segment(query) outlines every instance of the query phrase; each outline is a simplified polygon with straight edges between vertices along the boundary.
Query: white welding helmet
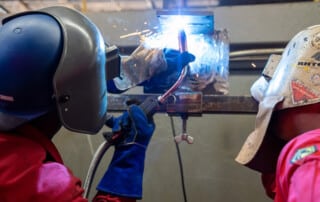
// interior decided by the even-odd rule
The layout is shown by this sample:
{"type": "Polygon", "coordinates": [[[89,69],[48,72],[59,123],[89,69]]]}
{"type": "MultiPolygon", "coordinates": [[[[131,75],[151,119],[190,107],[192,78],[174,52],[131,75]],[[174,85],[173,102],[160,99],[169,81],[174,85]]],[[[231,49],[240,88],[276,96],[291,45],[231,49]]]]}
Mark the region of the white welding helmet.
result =
{"type": "Polygon", "coordinates": [[[314,25],[298,33],[287,45],[283,53],[280,62],[278,56],[272,56],[266,66],[263,72],[263,76],[258,79],[253,85],[251,89],[251,94],[259,103],[259,107],[256,119],[255,128],[253,132],[249,135],[237,157],[236,161],[255,170],[263,172],[270,172],[274,171],[276,164],[276,160],[285,142],[271,135],[266,135],[267,130],[273,111],[302,106],[320,102],[320,25],[314,25]],[[275,64],[277,64],[275,69],[275,64]]]}

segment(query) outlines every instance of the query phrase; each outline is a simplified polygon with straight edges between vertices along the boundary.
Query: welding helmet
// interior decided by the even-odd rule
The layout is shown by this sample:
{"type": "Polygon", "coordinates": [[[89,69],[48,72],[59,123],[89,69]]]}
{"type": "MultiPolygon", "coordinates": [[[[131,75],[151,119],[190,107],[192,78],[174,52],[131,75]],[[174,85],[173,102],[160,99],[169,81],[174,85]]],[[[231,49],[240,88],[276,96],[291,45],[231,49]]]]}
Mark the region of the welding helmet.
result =
{"type": "Polygon", "coordinates": [[[20,13],[4,19],[0,28],[0,130],[11,130],[22,124],[38,117],[55,108],[57,109],[61,122],[66,128],[76,132],[93,134],[99,131],[106,121],[107,103],[107,91],[105,77],[105,48],[103,39],[99,30],[88,18],[76,11],[65,7],[48,7],[40,10],[20,13]]]}
{"type": "Polygon", "coordinates": [[[268,128],[273,111],[280,110],[308,105],[320,102],[320,25],[316,25],[307,28],[295,35],[285,48],[281,57],[272,56],[271,60],[267,64],[263,72],[263,76],[257,80],[251,88],[251,92],[253,96],[259,103],[259,108],[256,118],[255,129],[247,138],[241,150],[236,158],[236,161],[253,169],[262,172],[272,172],[275,170],[276,160],[285,142],[273,135],[265,135],[268,128]]]}

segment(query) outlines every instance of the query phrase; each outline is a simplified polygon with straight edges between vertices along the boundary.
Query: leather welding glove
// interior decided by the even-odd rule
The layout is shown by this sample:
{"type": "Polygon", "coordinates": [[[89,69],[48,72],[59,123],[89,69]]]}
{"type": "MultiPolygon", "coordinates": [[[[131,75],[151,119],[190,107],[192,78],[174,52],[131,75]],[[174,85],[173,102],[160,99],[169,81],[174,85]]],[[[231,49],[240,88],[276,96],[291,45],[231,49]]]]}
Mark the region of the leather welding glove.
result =
{"type": "Polygon", "coordinates": [[[154,120],[148,120],[145,114],[139,106],[133,104],[129,106],[128,110],[118,117],[113,119],[113,120],[107,124],[112,127],[112,132],[115,134],[121,134],[123,138],[115,144],[115,151],[112,159],[106,172],[99,183],[97,187],[98,190],[109,194],[125,197],[129,197],[139,199],[142,197],[142,190],[144,165],[146,150],[155,128],[154,120]]]}
{"type": "Polygon", "coordinates": [[[116,77],[109,81],[107,85],[108,89],[108,92],[113,93],[119,93],[123,92],[140,84],[151,77],[157,72],[161,72],[166,68],[166,64],[164,56],[161,50],[163,49],[146,47],[145,44],[141,44],[128,56],[121,56],[120,63],[120,76],[116,77]]]}
{"type": "Polygon", "coordinates": [[[178,78],[182,68],[190,62],[194,61],[195,57],[191,54],[186,52],[181,54],[179,51],[172,49],[166,49],[147,48],[143,45],[140,45],[132,54],[126,57],[121,57],[120,67],[121,71],[120,76],[108,81],[107,82],[108,93],[114,93],[119,94],[124,92],[138,85],[141,86],[153,87],[159,79],[163,86],[164,84],[168,85],[167,81],[171,81],[169,85],[175,81],[178,78]],[[157,77],[154,80],[153,77],[157,77]]]}
{"type": "Polygon", "coordinates": [[[144,92],[147,93],[163,93],[166,91],[176,82],[180,75],[183,68],[184,67],[195,60],[195,56],[189,52],[185,52],[181,53],[178,51],[174,49],[164,49],[163,51],[167,66],[166,70],[156,74],[147,81],[142,84],[144,87],[144,92]]]}

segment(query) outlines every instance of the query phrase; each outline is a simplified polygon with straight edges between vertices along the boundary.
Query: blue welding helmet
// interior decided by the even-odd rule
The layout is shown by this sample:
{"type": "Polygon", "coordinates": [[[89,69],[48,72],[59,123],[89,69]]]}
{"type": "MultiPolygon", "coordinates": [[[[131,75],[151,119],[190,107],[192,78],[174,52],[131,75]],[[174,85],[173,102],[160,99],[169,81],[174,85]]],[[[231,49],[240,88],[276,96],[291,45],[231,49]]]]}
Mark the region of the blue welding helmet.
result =
{"type": "Polygon", "coordinates": [[[65,7],[50,7],[37,11],[25,12],[11,16],[3,20],[0,32],[0,130],[11,130],[20,125],[41,116],[54,108],[58,109],[60,119],[62,124],[68,129],[76,132],[92,134],[97,133],[105,123],[107,110],[107,92],[105,74],[105,45],[99,30],[88,18],[76,11],[65,7]]]}

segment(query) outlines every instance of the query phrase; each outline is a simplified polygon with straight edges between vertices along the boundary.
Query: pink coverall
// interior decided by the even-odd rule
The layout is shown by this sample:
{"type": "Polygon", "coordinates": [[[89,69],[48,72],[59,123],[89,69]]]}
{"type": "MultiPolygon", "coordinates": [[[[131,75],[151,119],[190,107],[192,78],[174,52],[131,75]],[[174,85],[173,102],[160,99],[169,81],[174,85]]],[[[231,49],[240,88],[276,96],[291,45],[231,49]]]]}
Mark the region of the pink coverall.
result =
{"type": "Polygon", "coordinates": [[[281,152],[277,164],[277,169],[275,175],[271,174],[262,174],[263,183],[269,196],[274,197],[274,202],[313,202],[320,201],[320,150],[319,152],[320,144],[320,129],[310,131],[296,137],[288,142],[281,152]]]}
{"type": "MultiPolygon", "coordinates": [[[[84,191],[81,187],[81,182],[79,178],[75,177],[69,169],[65,166],[59,153],[52,141],[39,131],[28,125],[24,125],[18,129],[13,133],[0,132],[0,202],[21,202],[25,201],[36,202],[85,202],[89,201],[82,196],[84,191]]],[[[136,199],[118,197],[100,193],[95,197],[94,202],[134,202],[136,199]]]]}

